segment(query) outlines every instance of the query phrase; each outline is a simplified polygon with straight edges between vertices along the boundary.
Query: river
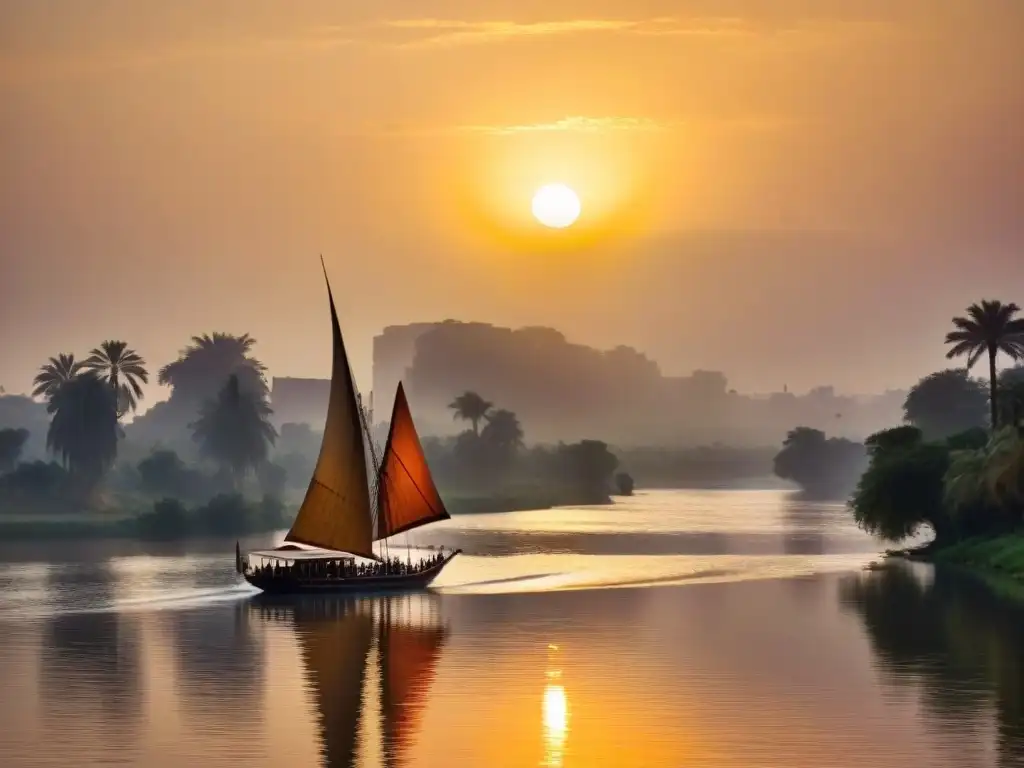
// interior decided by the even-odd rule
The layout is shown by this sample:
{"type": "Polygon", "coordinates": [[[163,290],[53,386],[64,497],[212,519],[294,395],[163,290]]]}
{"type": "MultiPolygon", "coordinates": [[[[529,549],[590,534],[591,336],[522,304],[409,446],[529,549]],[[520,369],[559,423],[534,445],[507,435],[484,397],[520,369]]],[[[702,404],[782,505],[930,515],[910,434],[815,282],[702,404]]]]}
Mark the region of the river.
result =
{"type": "Polygon", "coordinates": [[[233,573],[233,541],[150,546],[125,541],[0,546],[0,765],[56,768],[103,766],[409,766],[514,766],[782,768],[893,766],[924,768],[1024,765],[1024,610],[969,576],[904,563],[869,570],[881,547],[854,527],[842,505],[799,502],[782,491],[650,491],[612,505],[461,517],[411,535],[409,544],[459,546],[465,551],[443,572],[432,593],[388,598],[264,602],[233,573]]]}

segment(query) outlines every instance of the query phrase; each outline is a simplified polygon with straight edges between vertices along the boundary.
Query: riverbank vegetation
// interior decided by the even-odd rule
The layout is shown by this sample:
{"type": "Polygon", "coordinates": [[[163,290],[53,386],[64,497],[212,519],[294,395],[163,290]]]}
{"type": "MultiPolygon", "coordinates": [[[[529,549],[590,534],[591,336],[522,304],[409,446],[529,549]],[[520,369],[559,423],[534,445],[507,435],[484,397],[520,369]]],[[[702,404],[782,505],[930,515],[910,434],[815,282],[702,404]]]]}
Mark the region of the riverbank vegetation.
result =
{"type": "Polygon", "coordinates": [[[800,486],[808,497],[821,499],[845,498],[867,465],[865,445],[843,438],[828,438],[824,432],[806,427],[798,427],[789,432],[780,451],[775,455],[773,465],[775,476],[800,486]]]}
{"type": "MultiPolygon", "coordinates": [[[[218,333],[194,337],[176,360],[160,369],[158,381],[172,388],[170,398],[128,424],[126,417],[137,409],[149,376],[145,360],[124,341],[105,341],[82,360],[69,353],[50,358],[35,379],[33,396],[44,403],[47,461],[23,456],[33,437],[27,429],[0,429],[0,538],[63,536],[131,536],[165,538],[192,535],[239,535],[283,528],[306,489],[319,453],[321,433],[303,424],[284,424],[279,431],[273,426],[264,366],[251,355],[255,342],[251,337],[218,333]]],[[[453,416],[471,427],[452,439],[424,439],[424,450],[452,514],[609,502],[618,459],[602,441],[586,440],[571,444],[525,447],[523,430],[516,415],[466,391],[452,402],[453,416]]],[[[378,453],[387,432],[378,436],[378,453]]]]}
{"type": "Polygon", "coordinates": [[[868,464],[849,503],[859,526],[887,541],[901,542],[927,527],[934,535],[930,543],[911,552],[915,556],[985,568],[1024,579],[1024,367],[1019,365],[997,372],[996,361],[1000,354],[1015,362],[1024,358],[1024,319],[1018,318],[1019,306],[986,300],[969,307],[965,316],[953,319],[954,330],[947,335],[948,358],[966,357],[967,370],[947,370],[926,377],[909,393],[905,409],[907,424],[878,432],[867,439],[868,464]],[[988,361],[988,381],[972,380],[967,371],[980,359],[988,361]]]}

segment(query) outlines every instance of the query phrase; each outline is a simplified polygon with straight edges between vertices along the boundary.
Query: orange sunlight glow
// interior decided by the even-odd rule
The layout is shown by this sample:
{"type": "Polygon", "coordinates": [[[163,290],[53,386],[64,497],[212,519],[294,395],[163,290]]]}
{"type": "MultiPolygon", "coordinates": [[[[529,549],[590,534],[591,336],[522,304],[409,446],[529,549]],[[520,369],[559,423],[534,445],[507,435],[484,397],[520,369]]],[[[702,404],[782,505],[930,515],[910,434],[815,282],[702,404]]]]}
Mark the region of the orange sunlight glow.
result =
{"type": "Polygon", "coordinates": [[[647,231],[653,210],[652,197],[655,186],[650,183],[659,135],[650,132],[608,131],[581,132],[570,127],[560,129],[482,134],[466,146],[455,191],[456,220],[450,229],[507,253],[542,257],[551,253],[578,252],[647,231]],[[548,183],[551,179],[559,180],[559,187],[548,183]],[[527,200],[534,200],[532,207],[522,204],[527,200]]]}

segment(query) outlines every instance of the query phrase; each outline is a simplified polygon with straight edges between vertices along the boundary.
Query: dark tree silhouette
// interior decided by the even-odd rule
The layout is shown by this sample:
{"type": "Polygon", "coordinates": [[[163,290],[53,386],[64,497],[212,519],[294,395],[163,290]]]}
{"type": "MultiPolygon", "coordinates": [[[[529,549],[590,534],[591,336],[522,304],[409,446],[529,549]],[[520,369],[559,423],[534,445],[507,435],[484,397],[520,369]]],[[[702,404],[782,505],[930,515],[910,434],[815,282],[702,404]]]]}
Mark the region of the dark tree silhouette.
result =
{"type": "Polygon", "coordinates": [[[81,373],[63,384],[52,397],[48,409],[53,415],[47,435],[47,448],[60,457],[73,476],[88,489],[100,480],[116,459],[119,434],[116,399],[107,384],[91,373],[81,373]]]}
{"type": "Polygon", "coordinates": [[[25,444],[31,434],[26,429],[0,429],[0,472],[6,472],[12,470],[18,462],[25,444]]]}
{"type": "Polygon", "coordinates": [[[106,340],[98,347],[91,350],[90,355],[83,363],[84,369],[91,371],[99,378],[107,382],[117,397],[119,415],[136,410],[138,401],[143,397],[142,384],[148,383],[148,373],[145,367],[145,360],[133,350],[128,347],[127,342],[114,340],[106,340]]]}
{"type": "Polygon", "coordinates": [[[824,432],[806,427],[798,427],[788,433],[782,448],[774,460],[774,470],[777,477],[797,483],[807,492],[816,496],[835,497],[845,496],[852,488],[867,462],[864,445],[841,438],[827,438],[824,432]]]}
{"type": "Polygon", "coordinates": [[[140,486],[146,492],[155,496],[161,496],[194,499],[201,498],[207,488],[206,478],[197,470],[188,466],[174,451],[164,449],[155,451],[138,463],[137,468],[140,486]]]}
{"type": "Polygon", "coordinates": [[[220,465],[230,476],[235,488],[249,470],[256,469],[267,460],[270,446],[275,442],[277,434],[269,419],[272,413],[265,397],[242,389],[237,375],[231,373],[227,382],[215,400],[209,401],[202,407],[199,418],[192,426],[194,440],[198,443],[202,455],[220,465]]]}
{"type": "Polygon", "coordinates": [[[945,342],[954,346],[946,352],[949,359],[962,356],[967,356],[966,369],[970,369],[983,354],[987,354],[989,365],[990,422],[992,430],[998,426],[998,385],[996,363],[1000,351],[1016,361],[1024,356],[1024,319],[1015,317],[1020,310],[1019,306],[1013,303],[1007,304],[994,300],[983,300],[968,307],[966,317],[954,317],[952,321],[957,330],[948,333],[945,342]]]}
{"type": "Polygon", "coordinates": [[[921,429],[915,426],[905,425],[880,431],[869,436],[864,443],[871,458],[894,450],[914,448],[924,441],[924,435],[921,429]]]}
{"type": "Polygon", "coordinates": [[[866,442],[871,453],[870,465],[861,477],[850,503],[856,522],[867,532],[890,541],[899,541],[914,534],[921,525],[931,525],[937,539],[947,536],[953,526],[946,508],[944,479],[950,462],[950,453],[946,445],[924,442],[919,431],[900,427],[871,435],[866,442]]]}
{"type": "Polygon", "coordinates": [[[471,422],[474,435],[480,435],[479,423],[487,416],[494,404],[487,401],[475,392],[467,391],[454,399],[448,406],[453,412],[453,418],[471,422]]]}
{"type": "Polygon", "coordinates": [[[33,380],[35,387],[32,393],[34,397],[42,397],[48,401],[52,400],[62,386],[77,376],[83,367],[83,362],[75,360],[74,354],[66,354],[62,353],[55,357],[51,357],[47,363],[41,367],[40,371],[33,380]]]}
{"type": "Polygon", "coordinates": [[[267,461],[261,464],[257,469],[257,477],[261,491],[266,495],[278,498],[282,496],[287,486],[288,480],[288,476],[287,469],[279,464],[267,461]]]}
{"type": "Polygon", "coordinates": [[[20,492],[37,497],[43,495],[54,494],[65,487],[68,472],[57,463],[49,463],[41,461],[19,463],[11,472],[0,477],[0,488],[16,492],[20,492]]]}
{"type": "Polygon", "coordinates": [[[905,420],[922,431],[926,439],[940,439],[975,427],[984,426],[986,422],[988,397],[982,383],[970,377],[965,369],[947,369],[926,376],[916,383],[908,393],[903,406],[905,420]]]}
{"type": "Polygon", "coordinates": [[[618,466],[618,459],[608,448],[604,442],[595,440],[584,440],[577,443],[559,446],[558,451],[567,479],[583,491],[588,501],[601,502],[607,500],[613,474],[618,466]]]}
{"type": "Polygon", "coordinates": [[[231,375],[237,376],[241,390],[265,399],[268,394],[264,365],[250,354],[257,340],[246,334],[238,336],[220,332],[192,337],[191,344],[180,352],[178,359],[161,368],[158,375],[158,383],[173,387],[172,397],[198,404],[214,398],[222,389],[231,375]]]}
{"type": "Polygon", "coordinates": [[[489,413],[485,417],[486,423],[481,433],[481,438],[491,445],[499,448],[504,452],[513,453],[523,444],[524,432],[516,415],[508,410],[500,409],[489,413]]]}
{"type": "Polygon", "coordinates": [[[1015,424],[1020,427],[1024,418],[1024,366],[1017,366],[1003,370],[998,376],[999,424],[1015,424]]]}

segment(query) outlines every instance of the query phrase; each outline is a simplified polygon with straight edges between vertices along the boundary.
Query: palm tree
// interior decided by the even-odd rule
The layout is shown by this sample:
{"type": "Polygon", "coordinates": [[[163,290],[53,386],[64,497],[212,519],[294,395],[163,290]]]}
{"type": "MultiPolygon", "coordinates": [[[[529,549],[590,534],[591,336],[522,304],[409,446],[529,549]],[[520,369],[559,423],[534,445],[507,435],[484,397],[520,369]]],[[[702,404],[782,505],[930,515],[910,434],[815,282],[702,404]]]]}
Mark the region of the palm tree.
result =
{"type": "Polygon", "coordinates": [[[53,454],[58,454],[72,474],[80,476],[88,487],[92,487],[113,464],[116,457],[119,434],[116,399],[108,385],[92,372],[80,373],[60,387],[50,401],[48,409],[53,415],[47,434],[47,447],[53,454]]]}
{"type": "Polygon", "coordinates": [[[453,418],[471,422],[474,435],[479,435],[479,422],[485,418],[493,406],[491,402],[484,400],[478,393],[467,391],[454,399],[448,408],[454,411],[453,418]]]}
{"type": "Polygon", "coordinates": [[[983,300],[968,307],[966,317],[954,317],[952,321],[957,330],[948,333],[944,342],[954,345],[946,354],[949,359],[966,355],[968,371],[983,353],[987,353],[989,362],[990,416],[991,429],[996,429],[998,422],[998,384],[996,366],[996,359],[999,351],[1016,360],[1024,356],[1024,319],[1014,317],[1021,309],[1014,303],[1007,304],[994,300],[983,300]]]}
{"type": "Polygon", "coordinates": [[[158,375],[158,383],[173,386],[172,398],[199,403],[203,403],[217,396],[231,375],[237,375],[241,389],[265,399],[269,391],[265,378],[266,367],[258,360],[249,355],[257,341],[247,334],[237,336],[220,332],[192,337],[191,344],[180,351],[178,359],[161,368],[158,375]]]}
{"type": "Polygon", "coordinates": [[[987,503],[992,499],[991,486],[987,476],[989,472],[989,451],[984,448],[951,451],[950,462],[943,480],[945,499],[954,513],[959,514],[980,503],[987,503]]]}
{"type": "Polygon", "coordinates": [[[34,397],[42,397],[50,401],[64,385],[77,376],[82,369],[84,364],[75,360],[74,354],[66,354],[62,353],[55,357],[51,357],[47,364],[43,365],[33,381],[35,387],[32,393],[34,397]]]}
{"type": "Polygon", "coordinates": [[[145,367],[145,360],[133,350],[124,341],[108,340],[90,352],[90,356],[82,363],[85,369],[93,372],[110,386],[117,399],[119,415],[124,415],[128,410],[135,411],[137,407],[137,401],[143,397],[142,384],[148,383],[148,373],[145,367]]]}
{"type": "Polygon", "coordinates": [[[233,486],[237,489],[241,480],[248,471],[257,468],[267,460],[269,448],[276,440],[277,434],[269,419],[272,412],[265,397],[242,389],[238,374],[231,374],[215,400],[209,401],[202,407],[199,418],[191,427],[193,431],[193,439],[199,444],[200,452],[207,458],[221,465],[231,478],[233,486]]]}
{"type": "Polygon", "coordinates": [[[984,475],[992,499],[1003,506],[1011,506],[1020,502],[1024,493],[1024,444],[1018,429],[1011,426],[999,430],[993,434],[986,452],[986,463],[984,475]]]}

